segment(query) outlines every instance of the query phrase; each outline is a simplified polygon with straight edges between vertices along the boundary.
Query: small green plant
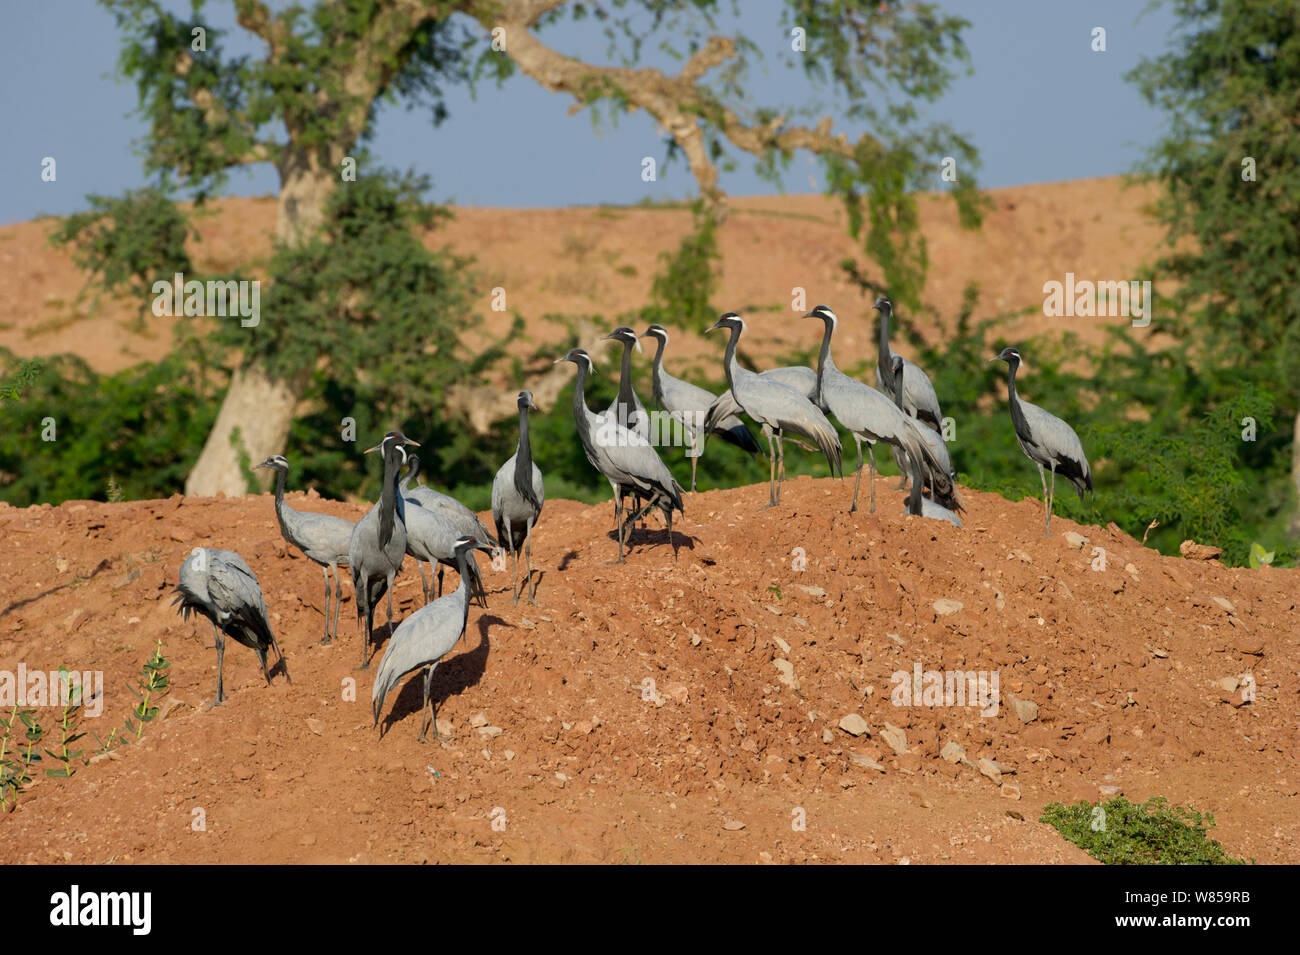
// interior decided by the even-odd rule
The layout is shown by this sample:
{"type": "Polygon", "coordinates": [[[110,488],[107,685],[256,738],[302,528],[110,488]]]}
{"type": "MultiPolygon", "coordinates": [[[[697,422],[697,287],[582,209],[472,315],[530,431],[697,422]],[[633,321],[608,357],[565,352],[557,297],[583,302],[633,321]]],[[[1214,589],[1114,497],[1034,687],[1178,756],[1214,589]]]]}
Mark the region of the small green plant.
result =
{"type": "Polygon", "coordinates": [[[779,601],[782,599],[782,592],[779,586],[773,585],[766,588],[767,591],[773,593],[779,601]]]}
{"type": "Polygon", "coordinates": [[[17,796],[32,782],[31,765],[41,759],[38,749],[44,733],[36,718],[36,709],[20,709],[14,704],[6,718],[0,721],[3,731],[0,735],[0,811],[11,811],[16,804],[17,796]],[[24,728],[24,739],[20,743],[15,736],[15,723],[21,723],[24,728]]]}
{"type": "Polygon", "coordinates": [[[59,720],[56,726],[60,735],[56,749],[46,749],[47,755],[63,764],[56,769],[45,769],[46,776],[53,778],[68,778],[75,774],[75,760],[83,760],[84,750],[69,748],[87,734],[79,731],[82,715],[82,686],[72,686],[67,669],[61,666],[59,670],[61,682],[66,680],[69,688],[68,698],[60,712],[59,720]]]}
{"type": "Polygon", "coordinates": [[[153,720],[158,714],[160,701],[169,690],[167,672],[171,664],[162,656],[162,640],[157,639],[154,654],[143,664],[137,686],[128,685],[128,689],[140,700],[131,712],[135,719],[128,717],[125,722],[126,733],[122,735],[122,741],[128,741],[132,733],[137,741],[143,734],[144,724],[153,720]]]}
{"type": "Polygon", "coordinates": [[[1275,551],[1265,551],[1262,545],[1257,542],[1252,542],[1249,553],[1249,566],[1254,569],[1258,569],[1262,566],[1271,565],[1275,556],[1275,551]]]}
{"type": "Polygon", "coordinates": [[[1212,814],[1204,814],[1189,807],[1170,806],[1164,797],[1154,797],[1143,804],[1135,804],[1122,797],[1115,797],[1107,802],[1094,805],[1083,800],[1069,807],[1057,802],[1046,806],[1040,820],[1056,828],[1062,836],[1105,864],[1220,865],[1247,864],[1245,860],[1230,858],[1220,844],[1207,835],[1215,825],[1212,814]]]}
{"type": "Polygon", "coordinates": [[[107,482],[106,495],[107,502],[118,503],[124,501],[124,495],[121,486],[117,481],[114,476],[110,475],[107,482]]]}

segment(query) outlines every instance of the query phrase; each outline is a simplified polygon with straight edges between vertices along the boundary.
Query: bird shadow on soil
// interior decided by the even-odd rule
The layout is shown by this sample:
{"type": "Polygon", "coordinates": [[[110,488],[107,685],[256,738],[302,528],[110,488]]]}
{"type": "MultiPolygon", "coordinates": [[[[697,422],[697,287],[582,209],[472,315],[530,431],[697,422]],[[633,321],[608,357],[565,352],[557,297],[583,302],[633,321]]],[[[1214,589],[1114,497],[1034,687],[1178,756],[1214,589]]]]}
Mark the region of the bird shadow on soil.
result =
{"type": "MultiPolygon", "coordinates": [[[[671,542],[664,529],[652,528],[638,528],[631,531],[628,536],[625,546],[629,552],[633,549],[650,548],[671,545],[674,551],[684,547],[693,551],[698,538],[673,530],[671,542]]],[[[617,545],[617,531],[612,530],[607,533],[607,538],[617,545]]]]}
{"type": "MultiPolygon", "coordinates": [[[[478,684],[484,675],[490,647],[489,628],[494,625],[511,626],[507,621],[495,615],[483,614],[476,621],[480,642],[472,649],[440,662],[434,671],[430,700],[439,708],[450,698],[478,684]]],[[[423,668],[415,670],[406,680],[386,720],[382,723],[383,735],[387,735],[388,730],[412,714],[418,718],[423,704],[423,668]]]]}
{"type": "Polygon", "coordinates": [[[578,556],[578,550],[570,550],[565,553],[557,567],[557,571],[563,571],[567,569],[570,562],[578,556]]]}
{"type": "Polygon", "coordinates": [[[13,602],[0,613],[0,619],[14,611],[74,585],[91,579],[111,566],[111,561],[103,558],[96,567],[87,575],[56,586],[34,596],[13,602]]]}

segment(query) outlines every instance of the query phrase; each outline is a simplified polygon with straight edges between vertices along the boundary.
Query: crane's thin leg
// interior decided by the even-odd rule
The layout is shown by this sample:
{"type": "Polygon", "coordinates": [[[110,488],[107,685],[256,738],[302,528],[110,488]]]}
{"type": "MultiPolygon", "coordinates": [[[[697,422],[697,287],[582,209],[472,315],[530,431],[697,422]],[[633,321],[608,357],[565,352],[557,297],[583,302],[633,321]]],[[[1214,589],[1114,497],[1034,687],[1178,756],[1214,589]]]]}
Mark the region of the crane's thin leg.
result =
{"type": "Polygon", "coordinates": [[[268,686],[272,685],[267,664],[267,655],[265,649],[258,649],[257,654],[264,673],[264,677],[268,686]]]}
{"type": "Polygon", "coordinates": [[[389,633],[391,636],[392,628],[393,615],[392,608],[392,597],[395,577],[395,573],[391,572],[387,576],[387,590],[386,594],[387,600],[387,618],[389,633]]]}
{"type": "Polygon", "coordinates": [[[696,493],[696,479],[698,456],[691,456],[691,492],[696,493]]]}
{"type": "Polygon", "coordinates": [[[513,546],[513,527],[507,527],[507,541],[511,558],[513,604],[517,606],[519,597],[517,568],[517,552],[513,546]]]}
{"type": "Polygon", "coordinates": [[[330,641],[330,588],[329,569],[330,565],[322,565],[325,592],[324,599],[324,635],[322,643],[327,645],[330,641]]]}
{"type": "Polygon", "coordinates": [[[531,531],[533,524],[531,518],[527,523],[525,549],[526,553],[527,573],[527,581],[530,587],[529,599],[536,607],[536,585],[533,580],[531,566],[531,531]]]}
{"type": "Polygon", "coordinates": [[[337,565],[333,565],[335,586],[334,615],[332,631],[333,637],[337,637],[338,629],[338,620],[341,603],[342,589],[340,575],[337,565]]]}
{"type": "Polygon", "coordinates": [[[1050,536],[1050,517],[1048,516],[1050,512],[1050,507],[1048,499],[1048,493],[1045,475],[1042,465],[1036,462],[1040,476],[1040,483],[1042,484],[1043,500],[1045,507],[1045,536],[1050,536]]]}
{"type": "Polygon", "coordinates": [[[213,623],[214,641],[217,649],[218,665],[217,696],[213,706],[222,705],[224,700],[223,679],[224,637],[213,623]]]}
{"type": "Polygon", "coordinates": [[[417,568],[420,574],[422,584],[423,596],[426,605],[430,602],[430,598],[429,581],[426,577],[423,562],[417,559],[416,562],[417,568]]]}
{"type": "Polygon", "coordinates": [[[769,503],[765,508],[770,508],[776,506],[775,486],[776,480],[776,455],[773,440],[773,433],[767,425],[763,425],[763,430],[769,444],[769,503]]]}
{"type": "Polygon", "coordinates": [[[440,599],[443,592],[443,577],[445,568],[440,563],[437,572],[437,594],[440,599]]]}
{"type": "MultiPolygon", "coordinates": [[[[372,636],[373,626],[374,607],[367,605],[365,613],[365,622],[364,635],[361,648],[362,656],[362,662],[358,669],[365,670],[369,668],[368,655],[368,651],[372,636]]],[[[367,604],[369,604],[369,596],[367,592],[367,604]]]]}
{"type": "Polygon", "coordinates": [[[776,436],[777,440],[778,464],[778,474],[776,490],[776,503],[780,505],[782,484],[784,480],[785,473],[784,462],[784,447],[783,443],[784,439],[783,432],[779,429],[776,436]]]}
{"type": "Polygon", "coordinates": [[[875,498],[874,489],[876,473],[876,468],[874,460],[874,444],[868,442],[868,457],[870,469],[869,473],[871,486],[870,503],[869,513],[874,513],[875,509],[875,498]]]}
{"type": "Polygon", "coordinates": [[[1053,465],[1051,472],[1051,476],[1048,501],[1047,524],[1046,528],[1047,534],[1046,536],[1050,536],[1050,523],[1052,515],[1052,511],[1054,504],[1054,489],[1055,469],[1053,465]]]}
{"type": "Polygon", "coordinates": [[[674,560],[676,561],[678,556],[677,547],[673,534],[672,525],[672,512],[671,508],[665,512],[666,514],[668,537],[669,542],[673,550],[674,560]]]}
{"type": "MultiPolygon", "coordinates": [[[[431,689],[432,667],[428,667],[424,673],[423,686],[423,704],[421,710],[421,719],[419,736],[417,737],[418,741],[427,742],[427,731],[426,714],[430,706],[430,693],[431,689]]],[[[435,724],[434,729],[436,737],[437,732],[435,724]]]]}
{"type": "MultiPolygon", "coordinates": [[[[857,462],[854,494],[849,513],[856,513],[863,461],[861,442],[860,436],[855,433],[853,435],[857,452],[857,462]]],[[[872,490],[874,491],[874,481],[872,490]]]]}

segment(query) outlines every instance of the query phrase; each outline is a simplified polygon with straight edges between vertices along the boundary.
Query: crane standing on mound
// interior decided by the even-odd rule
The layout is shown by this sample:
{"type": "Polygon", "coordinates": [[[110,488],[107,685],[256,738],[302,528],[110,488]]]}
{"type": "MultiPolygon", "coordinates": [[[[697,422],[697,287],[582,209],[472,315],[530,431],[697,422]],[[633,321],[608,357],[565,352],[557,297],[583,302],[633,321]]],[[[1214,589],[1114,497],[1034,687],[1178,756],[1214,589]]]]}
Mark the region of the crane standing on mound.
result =
{"type": "Polygon", "coordinates": [[[1017,439],[1024,453],[1037,465],[1042,485],[1045,508],[1045,536],[1050,536],[1050,524],[1054,499],[1054,480],[1058,472],[1075,486],[1082,503],[1085,491],[1093,491],[1093,481],[1089,464],[1077,434],[1066,422],[1035,405],[1021,400],[1017,392],[1015,378],[1022,361],[1019,350],[1009,347],[989,361],[1003,360],[1008,364],[1008,384],[1010,412],[1017,439]],[[1045,466],[1052,471],[1050,492],[1044,473],[1045,466]]]}

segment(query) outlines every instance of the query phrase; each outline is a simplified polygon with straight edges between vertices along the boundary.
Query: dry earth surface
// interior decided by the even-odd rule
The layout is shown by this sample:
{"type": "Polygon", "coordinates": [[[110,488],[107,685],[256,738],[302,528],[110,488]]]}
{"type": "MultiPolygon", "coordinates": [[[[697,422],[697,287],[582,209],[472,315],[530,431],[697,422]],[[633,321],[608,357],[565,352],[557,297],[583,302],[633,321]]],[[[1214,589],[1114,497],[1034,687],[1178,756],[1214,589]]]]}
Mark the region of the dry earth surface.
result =
{"type": "MultiPolygon", "coordinates": [[[[901,498],[881,479],[878,513],[848,515],[849,483],[791,479],[781,508],[761,512],[762,485],[690,496],[674,554],[657,524],[637,533],[626,565],[611,565],[610,506],[548,501],[535,541],[539,606],[511,606],[508,573],[488,570],[489,609],[471,608],[466,636],[435,673],[444,743],[418,744],[420,677],[407,678],[385,704],[381,739],[369,716],[370,673],[354,673],[360,647],[349,595],[336,644],[320,646],[321,571],[280,540],[270,496],[107,503],[81,502],[0,512],[0,670],[68,666],[105,672],[105,707],[96,732],[121,723],[134,699],[124,687],[160,637],[172,662],[173,704],[137,743],[94,761],[68,780],[41,779],[0,822],[0,862],[748,862],[1077,863],[1090,860],[1037,820],[1044,804],[1119,792],[1136,801],[1157,795],[1214,812],[1228,852],[1270,863],[1300,863],[1300,781],[1297,692],[1300,571],[1228,569],[1216,563],[1162,557],[1115,530],[1056,521],[1052,538],[1041,536],[1041,505],[969,491],[966,528],[901,515],[901,498]],[[294,680],[266,686],[252,652],[229,645],[226,706],[204,710],[215,689],[215,655],[207,622],[182,622],[169,603],[177,566],[195,545],[237,549],[258,573],[294,680]],[[929,668],[997,671],[1002,701],[995,717],[968,707],[892,706],[891,674],[929,668]],[[1258,688],[1253,704],[1219,683],[1248,673],[1258,688]],[[964,762],[940,757],[950,741],[964,751],[964,762]]],[[[399,619],[417,607],[421,587],[409,560],[396,588],[399,619]]],[[[292,505],[357,518],[361,507],[291,493],[292,505]]]]}

